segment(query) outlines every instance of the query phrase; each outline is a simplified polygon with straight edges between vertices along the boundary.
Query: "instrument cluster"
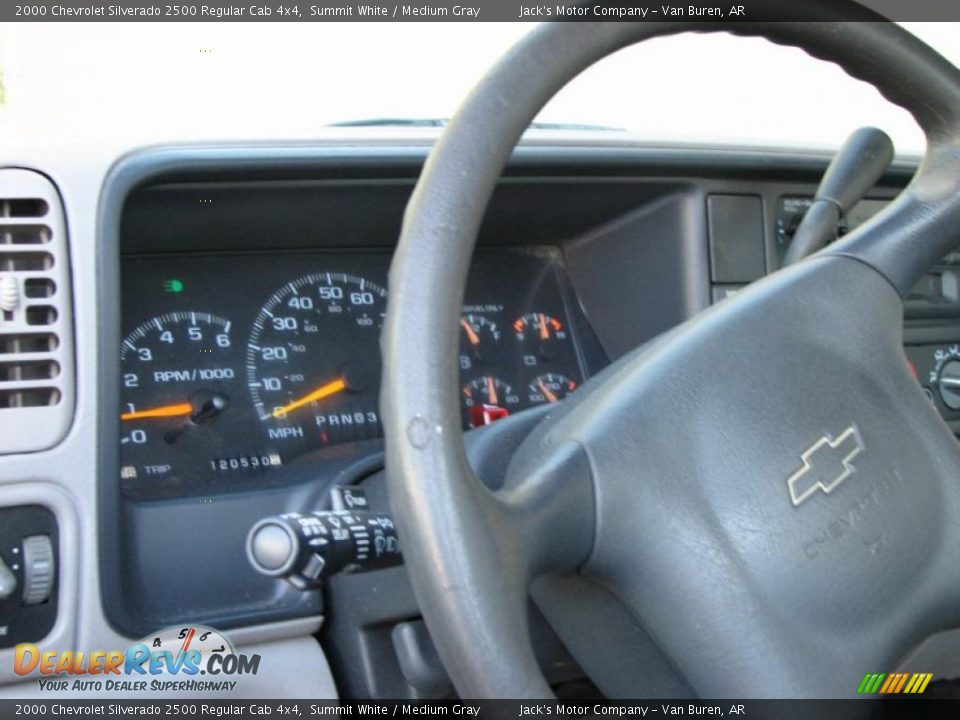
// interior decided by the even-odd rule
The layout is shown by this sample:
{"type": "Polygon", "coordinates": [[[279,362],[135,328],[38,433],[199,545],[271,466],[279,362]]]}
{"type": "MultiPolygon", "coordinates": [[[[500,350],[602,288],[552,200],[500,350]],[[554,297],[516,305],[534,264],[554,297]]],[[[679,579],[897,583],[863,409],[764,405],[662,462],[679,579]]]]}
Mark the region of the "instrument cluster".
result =
{"type": "MultiPolygon", "coordinates": [[[[147,498],[222,491],[283,475],[282,471],[314,452],[353,448],[383,436],[378,404],[381,364],[379,340],[388,300],[386,277],[391,256],[381,252],[319,252],[313,253],[132,256],[123,259],[123,339],[121,343],[120,474],[123,491],[135,497],[147,498]]],[[[463,428],[477,428],[532,406],[558,402],[581,385],[587,370],[571,311],[575,310],[558,250],[551,248],[479,250],[474,259],[463,306],[459,358],[463,428]]]]}

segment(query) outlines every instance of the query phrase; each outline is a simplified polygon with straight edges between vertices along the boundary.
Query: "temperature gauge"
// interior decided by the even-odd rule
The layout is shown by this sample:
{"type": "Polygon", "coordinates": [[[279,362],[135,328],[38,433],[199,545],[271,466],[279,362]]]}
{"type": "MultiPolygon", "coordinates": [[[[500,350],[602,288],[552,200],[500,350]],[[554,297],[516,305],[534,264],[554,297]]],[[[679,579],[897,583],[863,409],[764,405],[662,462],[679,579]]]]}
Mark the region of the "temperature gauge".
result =
{"type": "Polygon", "coordinates": [[[547,373],[536,378],[528,385],[528,399],[531,404],[557,403],[578,387],[577,383],[564,375],[553,373],[547,373]]]}

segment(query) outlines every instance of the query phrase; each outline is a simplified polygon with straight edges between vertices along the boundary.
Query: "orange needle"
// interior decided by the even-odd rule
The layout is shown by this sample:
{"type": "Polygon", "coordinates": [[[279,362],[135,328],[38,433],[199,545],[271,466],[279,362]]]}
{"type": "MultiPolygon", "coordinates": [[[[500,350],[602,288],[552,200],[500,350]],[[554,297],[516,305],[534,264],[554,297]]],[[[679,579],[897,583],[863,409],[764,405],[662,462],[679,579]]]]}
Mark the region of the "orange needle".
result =
{"type": "Polygon", "coordinates": [[[539,314],[540,326],[540,338],[543,340],[549,340],[549,331],[544,314],[539,314]]]}
{"type": "Polygon", "coordinates": [[[461,319],[461,324],[467,336],[469,341],[472,345],[476,346],[480,344],[480,339],[478,335],[466,320],[467,319],[461,319]]]}
{"type": "Polygon", "coordinates": [[[347,385],[343,379],[337,379],[322,386],[302,397],[272,411],[272,416],[275,418],[283,417],[291,411],[310,403],[316,401],[320,400],[338,393],[346,389],[347,385]]]}
{"type": "Polygon", "coordinates": [[[548,389],[542,380],[538,380],[538,385],[542,392],[546,398],[550,403],[554,403],[558,402],[557,396],[548,389]]]}
{"type": "Polygon", "coordinates": [[[492,377],[487,376],[486,380],[488,392],[488,397],[490,404],[495,405],[499,405],[496,389],[495,383],[492,377]]]}
{"type": "Polygon", "coordinates": [[[164,418],[190,415],[194,412],[193,405],[189,402],[185,403],[172,404],[146,410],[125,412],[121,414],[120,418],[124,421],[149,418],[164,418]]]}

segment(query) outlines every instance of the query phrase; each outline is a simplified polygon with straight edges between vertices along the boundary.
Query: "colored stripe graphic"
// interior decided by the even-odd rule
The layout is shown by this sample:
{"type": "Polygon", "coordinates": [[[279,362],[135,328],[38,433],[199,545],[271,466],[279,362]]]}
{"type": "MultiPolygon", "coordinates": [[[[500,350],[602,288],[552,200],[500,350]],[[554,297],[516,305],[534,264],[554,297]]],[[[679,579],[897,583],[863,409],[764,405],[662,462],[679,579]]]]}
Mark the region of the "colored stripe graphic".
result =
{"type": "Polygon", "coordinates": [[[857,688],[857,694],[920,694],[924,692],[932,679],[932,673],[868,673],[863,678],[857,688]]]}
{"type": "Polygon", "coordinates": [[[887,694],[896,683],[899,678],[899,674],[890,674],[887,679],[884,683],[880,690],[880,694],[887,694]]]}
{"type": "Polygon", "coordinates": [[[868,673],[864,678],[858,688],[857,692],[864,694],[872,694],[879,690],[880,684],[887,675],[880,673],[868,673]]]}
{"type": "Polygon", "coordinates": [[[909,676],[910,675],[906,673],[902,673],[896,685],[891,691],[895,693],[900,693],[909,676]]]}

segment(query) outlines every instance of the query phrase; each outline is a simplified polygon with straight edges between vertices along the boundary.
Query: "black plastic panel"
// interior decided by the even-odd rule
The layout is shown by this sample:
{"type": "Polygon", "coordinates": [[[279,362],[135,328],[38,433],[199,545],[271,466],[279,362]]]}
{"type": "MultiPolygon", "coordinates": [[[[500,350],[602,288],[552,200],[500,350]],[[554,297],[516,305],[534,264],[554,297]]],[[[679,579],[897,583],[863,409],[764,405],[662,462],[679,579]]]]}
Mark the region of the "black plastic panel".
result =
{"type": "Polygon", "coordinates": [[[19,643],[39,641],[47,635],[55,624],[58,606],[59,549],[59,533],[55,515],[48,509],[38,505],[27,505],[0,508],[0,556],[17,580],[17,587],[13,594],[0,601],[0,648],[12,647],[19,643]],[[55,567],[53,589],[49,598],[40,604],[26,605],[22,602],[24,575],[22,541],[27,537],[38,535],[49,536],[54,552],[54,563],[55,567]]]}
{"type": "MultiPolygon", "coordinates": [[[[246,182],[186,183],[155,186],[135,192],[126,204],[123,216],[124,253],[261,250],[268,248],[300,249],[333,248],[392,248],[397,242],[402,215],[414,186],[414,179],[324,180],[305,178],[298,182],[246,182]]],[[[494,195],[479,240],[480,245],[536,245],[553,244],[575,237],[635,208],[644,198],[635,188],[621,182],[598,179],[572,182],[547,177],[528,179],[506,179],[494,195]]]]}
{"type": "Polygon", "coordinates": [[[570,243],[566,250],[568,268],[580,301],[606,352],[612,358],[616,358],[697,313],[709,304],[709,276],[702,193],[695,187],[665,187],[655,185],[638,188],[642,202],[634,212],[614,220],[570,243]]]}
{"type": "Polygon", "coordinates": [[[764,276],[766,267],[764,247],[763,216],[763,205],[760,197],[751,195],[729,195],[713,194],[707,197],[707,207],[711,263],[711,276],[714,283],[741,283],[750,282],[764,276]]]}

